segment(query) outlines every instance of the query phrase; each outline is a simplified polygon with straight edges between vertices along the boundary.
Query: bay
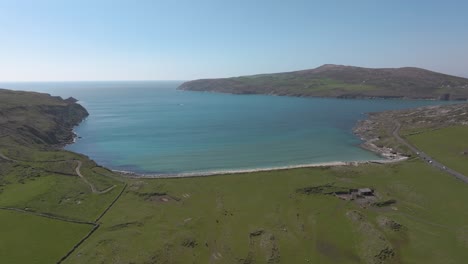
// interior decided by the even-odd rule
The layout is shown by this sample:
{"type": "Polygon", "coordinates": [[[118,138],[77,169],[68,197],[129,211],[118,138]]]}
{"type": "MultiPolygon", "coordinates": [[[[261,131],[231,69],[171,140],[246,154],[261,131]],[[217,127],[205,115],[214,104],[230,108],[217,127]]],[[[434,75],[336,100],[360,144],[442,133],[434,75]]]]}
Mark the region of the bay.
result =
{"type": "Polygon", "coordinates": [[[241,95],[180,91],[175,88],[183,82],[177,81],[143,81],[123,82],[52,82],[30,83],[0,83],[0,87],[10,89],[40,91],[64,97],[74,96],[89,111],[90,116],[75,129],[80,138],[66,148],[89,156],[101,165],[117,170],[130,171],[145,174],[167,174],[203,173],[272,168],[338,161],[358,161],[378,159],[376,155],[359,147],[361,141],[351,132],[358,119],[366,118],[364,113],[439,104],[444,102],[421,100],[391,100],[302,98],[261,95],[241,95]]]}

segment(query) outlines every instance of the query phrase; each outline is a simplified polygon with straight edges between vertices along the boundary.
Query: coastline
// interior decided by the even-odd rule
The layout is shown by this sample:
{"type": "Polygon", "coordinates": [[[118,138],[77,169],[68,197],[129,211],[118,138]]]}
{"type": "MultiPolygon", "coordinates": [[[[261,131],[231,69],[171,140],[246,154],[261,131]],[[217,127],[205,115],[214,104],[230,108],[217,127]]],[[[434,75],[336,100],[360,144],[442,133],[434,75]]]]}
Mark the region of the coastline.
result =
{"type": "Polygon", "coordinates": [[[120,174],[126,177],[133,178],[159,179],[178,178],[204,177],[211,176],[218,176],[232,174],[239,174],[257,172],[263,172],[285,170],[303,168],[331,167],[344,166],[356,166],[362,164],[384,164],[400,162],[409,158],[407,157],[404,156],[396,158],[390,159],[365,160],[361,161],[338,161],[315,163],[293,165],[273,167],[263,168],[246,169],[224,170],[211,171],[199,172],[188,172],[182,173],[166,174],[138,173],[129,171],[113,170],[112,171],[120,174]]]}
{"type": "Polygon", "coordinates": [[[363,120],[358,121],[353,129],[353,133],[363,141],[359,146],[364,149],[375,153],[385,159],[394,160],[392,159],[400,160],[409,158],[405,154],[397,152],[395,149],[388,147],[379,147],[374,143],[380,140],[379,135],[375,132],[378,128],[378,121],[372,118],[373,113],[367,113],[367,118],[363,120]]]}
{"type": "MultiPolygon", "coordinates": [[[[289,165],[273,167],[238,169],[231,169],[207,171],[172,173],[141,173],[130,171],[115,170],[110,168],[106,168],[128,178],[152,178],[156,179],[171,178],[181,178],[200,177],[221,175],[271,171],[304,168],[325,167],[348,166],[356,166],[362,164],[368,164],[372,163],[383,164],[399,162],[409,159],[408,157],[400,153],[395,152],[393,149],[385,147],[379,147],[373,143],[378,140],[373,133],[376,125],[374,121],[370,118],[372,113],[368,113],[366,119],[362,120],[358,120],[352,132],[363,141],[359,146],[359,147],[372,152],[383,158],[382,159],[354,161],[337,161],[310,163],[293,165],[289,165]]],[[[66,146],[74,144],[79,137],[75,130],[79,125],[87,119],[87,115],[73,125],[69,130],[70,136],[60,147],[64,150],[66,146]]],[[[75,102],[78,106],[79,101],[75,102]]],[[[207,92],[214,92],[212,91],[204,91],[207,92]]],[[[335,98],[336,99],[343,99],[341,98],[335,98]]]]}
{"type": "Polygon", "coordinates": [[[271,93],[240,93],[223,91],[211,90],[196,90],[181,88],[179,87],[175,90],[183,92],[206,93],[223,94],[227,94],[241,96],[264,96],[287,97],[295,98],[328,99],[351,100],[397,100],[420,101],[438,101],[461,102],[467,102],[468,98],[457,99],[443,100],[439,98],[429,97],[418,97],[398,96],[374,95],[376,96],[354,95],[343,95],[339,96],[327,95],[317,95],[295,94],[286,94],[270,92],[271,93]]]}

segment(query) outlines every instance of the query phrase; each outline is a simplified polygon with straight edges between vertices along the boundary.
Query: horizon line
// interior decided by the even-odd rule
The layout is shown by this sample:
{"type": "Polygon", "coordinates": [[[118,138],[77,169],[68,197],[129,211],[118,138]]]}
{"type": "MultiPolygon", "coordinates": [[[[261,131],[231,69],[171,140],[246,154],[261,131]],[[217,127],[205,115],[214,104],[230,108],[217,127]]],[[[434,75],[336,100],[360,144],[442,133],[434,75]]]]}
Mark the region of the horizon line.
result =
{"type": "Polygon", "coordinates": [[[186,79],[119,79],[111,80],[107,79],[93,80],[0,80],[0,83],[51,83],[80,82],[134,82],[157,81],[186,81],[202,79],[213,79],[230,78],[246,76],[250,76],[268,74],[286,73],[316,69],[327,65],[331,65],[362,68],[369,69],[391,69],[412,68],[416,68],[446,75],[463,78],[468,78],[468,73],[464,74],[459,73],[459,74],[444,72],[437,70],[425,67],[419,66],[409,66],[385,67],[379,66],[381,67],[360,66],[344,64],[332,63],[326,63],[312,68],[306,68],[290,70],[278,71],[255,73],[244,74],[219,77],[206,77],[186,79]]]}
{"type": "Polygon", "coordinates": [[[160,79],[146,79],[148,80],[142,79],[133,79],[135,80],[129,79],[128,80],[122,79],[120,80],[118,79],[114,80],[46,80],[16,81],[6,81],[0,80],[0,83],[51,83],[55,82],[55,83],[76,82],[141,82],[162,81],[189,81],[180,79],[178,80],[174,79],[170,80],[160,79]]]}

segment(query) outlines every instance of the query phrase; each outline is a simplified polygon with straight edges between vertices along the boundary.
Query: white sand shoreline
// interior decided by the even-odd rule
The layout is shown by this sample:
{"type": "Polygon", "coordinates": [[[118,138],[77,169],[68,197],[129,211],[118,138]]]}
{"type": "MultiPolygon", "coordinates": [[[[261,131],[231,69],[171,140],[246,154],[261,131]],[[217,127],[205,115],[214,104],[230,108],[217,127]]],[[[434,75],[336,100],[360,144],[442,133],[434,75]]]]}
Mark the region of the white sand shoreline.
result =
{"type": "Polygon", "coordinates": [[[397,157],[399,158],[391,159],[365,160],[361,161],[338,161],[328,162],[314,163],[294,165],[273,167],[263,168],[247,169],[229,170],[221,170],[201,172],[193,172],[170,174],[152,174],[138,173],[127,171],[113,170],[113,171],[121,174],[128,177],[135,178],[152,178],[156,179],[173,178],[179,178],[200,177],[220,175],[233,174],[238,174],[256,172],[262,172],[293,169],[302,168],[325,167],[346,166],[355,166],[361,164],[366,164],[373,163],[382,164],[393,163],[403,161],[407,159],[407,157],[397,157]]]}

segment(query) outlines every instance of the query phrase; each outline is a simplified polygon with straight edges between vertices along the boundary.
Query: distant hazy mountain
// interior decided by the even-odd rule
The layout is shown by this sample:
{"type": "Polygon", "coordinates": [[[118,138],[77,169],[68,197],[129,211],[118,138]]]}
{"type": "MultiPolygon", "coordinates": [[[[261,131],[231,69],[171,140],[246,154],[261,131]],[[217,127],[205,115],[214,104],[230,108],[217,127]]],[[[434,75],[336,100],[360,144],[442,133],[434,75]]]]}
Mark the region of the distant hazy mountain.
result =
{"type": "Polygon", "coordinates": [[[411,67],[397,68],[386,68],[376,69],[348,66],[327,64],[314,69],[290,72],[215,79],[204,79],[189,81],[182,84],[178,89],[196,91],[206,91],[239,94],[267,94],[297,96],[324,97],[353,98],[400,98],[423,99],[464,100],[468,99],[468,79],[430,71],[424,69],[411,67]]]}

